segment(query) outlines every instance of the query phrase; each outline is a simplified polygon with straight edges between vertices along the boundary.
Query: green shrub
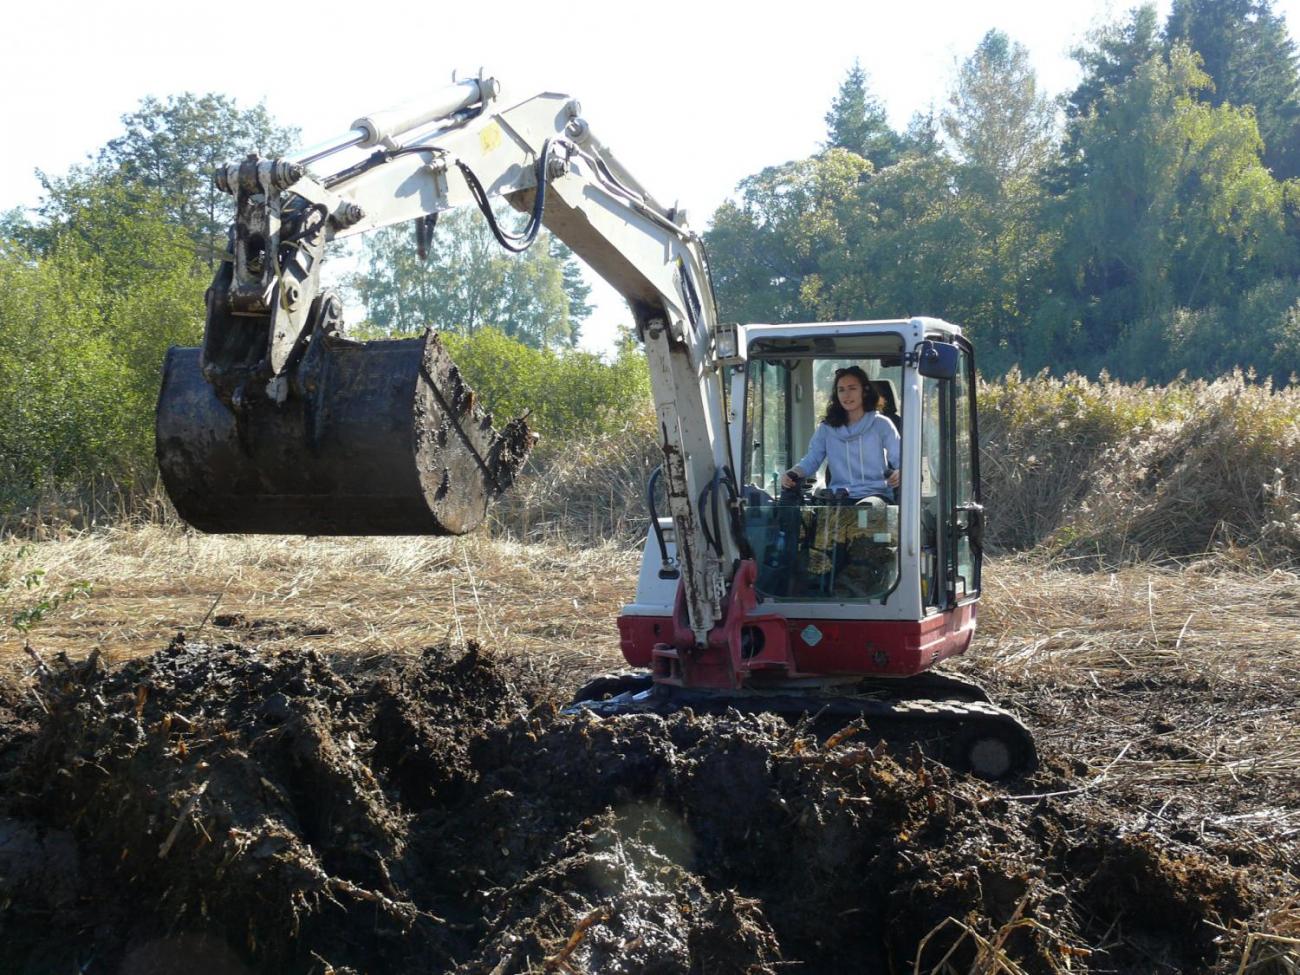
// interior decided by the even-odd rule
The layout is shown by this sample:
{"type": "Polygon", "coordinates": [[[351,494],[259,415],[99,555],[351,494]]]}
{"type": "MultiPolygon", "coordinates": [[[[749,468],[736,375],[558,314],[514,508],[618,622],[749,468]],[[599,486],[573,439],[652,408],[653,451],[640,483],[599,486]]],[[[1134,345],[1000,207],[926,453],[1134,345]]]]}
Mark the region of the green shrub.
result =
{"type": "Polygon", "coordinates": [[[652,470],[660,463],[647,365],[639,349],[626,349],[613,363],[579,350],[537,350],[488,327],[469,335],[442,333],[442,338],[471,386],[500,420],[530,410],[530,425],[541,437],[517,483],[493,508],[493,531],[529,540],[560,538],[574,544],[592,544],[611,539],[635,545],[646,531],[645,485],[652,470]]]}
{"type": "Polygon", "coordinates": [[[69,231],[42,256],[7,249],[0,257],[0,515],[46,497],[82,494],[95,482],[109,481],[128,488],[135,482],[150,483],[153,478],[153,415],[166,348],[174,343],[195,344],[201,332],[204,282],[192,272],[193,255],[175,241],[180,232],[158,220],[141,216],[135,231],[156,243],[136,265],[111,262],[98,246],[69,231]]]}
{"type": "Polygon", "coordinates": [[[530,424],[543,438],[606,435],[620,431],[651,408],[648,370],[644,358],[636,351],[628,351],[612,362],[605,362],[600,356],[577,350],[538,349],[523,344],[492,328],[482,328],[471,335],[441,334],[457,365],[481,398],[501,418],[531,411],[530,424]]]}

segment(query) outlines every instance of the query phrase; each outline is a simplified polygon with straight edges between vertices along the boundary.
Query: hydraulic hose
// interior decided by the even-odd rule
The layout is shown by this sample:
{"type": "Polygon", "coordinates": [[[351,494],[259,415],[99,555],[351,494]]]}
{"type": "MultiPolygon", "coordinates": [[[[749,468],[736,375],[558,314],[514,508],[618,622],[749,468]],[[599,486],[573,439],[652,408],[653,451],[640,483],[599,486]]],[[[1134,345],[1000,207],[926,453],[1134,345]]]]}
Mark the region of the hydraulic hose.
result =
{"type": "Polygon", "coordinates": [[[708,546],[713,549],[716,554],[721,555],[722,551],[720,542],[710,530],[708,519],[708,503],[711,492],[715,490],[717,483],[717,476],[715,472],[715,477],[701,489],[697,503],[699,518],[700,529],[708,546]]]}
{"type": "Polygon", "coordinates": [[[661,558],[660,578],[676,578],[678,573],[669,558],[666,541],[663,529],[659,522],[655,497],[658,483],[663,471],[662,463],[651,474],[647,484],[646,498],[651,527],[656,539],[661,558]]]}
{"type": "Polygon", "coordinates": [[[721,540],[722,526],[722,514],[720,506],[720,495],[723,488],[728,492],[728,519],[733,538],[740,553],[747,559],[754,556],[744,531],[743,517],[740,511],[740,499],[733,472],[727,464],[715,470],[714,478],[700,491],[698,502],[701,531],[707,543],[719,557],[724,554],[721,540]],[[710,526],[710,514],[712,522],[712,530],[710,526]]]}
{"type": "Polygon", "coordinates": [[[517,235],[506,232],[500,227],[483,186],[469,167],[462,160],[457,160],[457,165],[464,177],[471,193],[484,215],[495,238],[506,249],[514,253],[521,253],[532,245],[542,225],[545,205],[547,170],[551,142],[548,138],[543,143],[535,164],[535,177],[536,189],[532,212],[529,222],[522,233],[517,235]]]}
{"type": "Polygon", "coordinates": [[[725,475],[723,482],[728,492],[730,500],[730,519],[733,537],[743,558],[753,558],[754,554],[745,531],[743,508],[736,483],[734,473],[729,466],[724,466],[723,471],[725,475]]]}

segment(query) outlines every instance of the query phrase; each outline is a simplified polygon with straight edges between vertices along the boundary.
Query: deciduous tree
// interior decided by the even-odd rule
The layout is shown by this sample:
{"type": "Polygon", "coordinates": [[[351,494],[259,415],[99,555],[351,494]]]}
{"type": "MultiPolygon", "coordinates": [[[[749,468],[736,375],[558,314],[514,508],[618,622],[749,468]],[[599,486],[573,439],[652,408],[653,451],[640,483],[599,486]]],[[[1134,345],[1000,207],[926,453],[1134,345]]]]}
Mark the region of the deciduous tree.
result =
{"type": "Polygon", "coordinates": [[[365,304],[370,321],[385,333],[413,333],[429,326],[470,335],[488,325],[533,347],[571,346],[577,343],[582,320],[590,313],[589,288],[583,281],[577,260],[563,244],[543,231],[531,248],[518,255],[502,250],[478,211],[462,210],[445,214],[440,220],[424,263],[419,259],[410,225],[392,226],[366,236],[363,247],[366,267],[349,282],[365,304]]]}
{"type": "Polygon", "coordinates": [[[1270,0],[1174,0],[1165,32],[1171,43],[1183,43],[1201,56],[1204,69],[1212,84],[1200,89],[1197,96],[1215,105],[1253,106],[1264,147],[1264,161],[1280,179],[1300,176],[1300,72],[1297,68],[1297,53],[1283,17],[1273,11],[1270,0]]]}
{"type": "Polygon", "coordinates": [[[983,341],[987,356],[1008,364],[1019,359],[1030,316],[1039,299],[1052,252],[1054,232],[1042,215],[1045,202],[1043,179],[1054,150],[1055,108],[1040,90],[1026,49],[998,30],[988,32],[960,68],[956,85],[942,118],[943,128],[958,157],[955,179],[958,192],[951,245],[961,257],[955,267],[954,308],[944,313],[958,315],[983,341]]]}
{"type": "Polygon", "coordinates": [[[845,149],[831,149],[818,156],[768,168],[740,182],[738,199],[724,203],[715,213],[706,239],[712,258],[714,282],[724,317],[747,322],[794,321],[835,317],[845,306],[844,296],[836,293],[841,275],[826,272],[859,252],[871,218],[861,210],[860,199],[873,168],[868,160],[845,149]]]}
{"type": "Polygon", "coordinates": [[[297,130],[277,125],[262,104],[246,110],[227,96],[211,93],[199,95],[188,92],[163,98],[145,97],[135,111],[122,116],[124,131],[94,154],[88,166],[75,168],[63,179],[40,174],[47,195],[41,211],[47,220],[58,225],[67,221],[69,202],[74,206],[83,186],[113,180],[136,191],[146,190],[162,198],[168,218],[187,231],[200,261],[210,269],[226,246],[227,227],[233,218],[233,201],[214,186],[212,175],[218,166],[236,162],[252,150],[267,156],[286,151],[297,137],[297,130]]]}
{"type": "Polygon", "coordinates": [[[71,226],[35,251],[18,246],[0,248],[0,508],[28,503],[46,491],[78,491],[98,479],[128,485],[135,478],[151,479],[153,412],[164,353],[171,344],[196,344],[201,330],[205,281],[193,271],[193,254],[184,231],[171,221],[162,198],[144,192],[131,196],[129,217],[119,183],[83,189],[84,207],[69,212],[71,226]]]}
{"type": "Polygon", "coordinates": [[[1125,83],[1106,92],[1097,110],[1080,123],[1079,146],[1091,161],[1080,182],[1068,194],[1060,265],[1067,270],[1083,330],[1078,355],[1094,366],[1104,362],[1135,323],[1156,321],[1176,308],[1197,308],[1252,286],[1288,267],[1295,258],[1284,233],[1282,188],[1261,162],[1262,145],[1251,110],[1225,105],[1213,107],[1197,97],[1210,83],[1192,50],[1177,44],[1168,56],[1153,56],[1125,83]]]}

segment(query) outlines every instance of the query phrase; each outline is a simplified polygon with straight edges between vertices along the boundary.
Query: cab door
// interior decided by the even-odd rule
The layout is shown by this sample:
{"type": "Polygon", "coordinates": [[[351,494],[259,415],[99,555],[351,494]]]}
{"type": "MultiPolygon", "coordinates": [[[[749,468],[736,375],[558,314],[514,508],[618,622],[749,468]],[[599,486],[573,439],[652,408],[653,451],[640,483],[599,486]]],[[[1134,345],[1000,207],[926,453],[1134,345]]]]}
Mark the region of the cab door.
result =
{"type": "Polygon", "coordinates": [[[921,570],[923,602],[927,610],[945,610],[978,597],[982,567],[983,511],[980,492],[975,374],[972,350],[962,339],[956,343],[957,367],[952,378],[923,378],[922,383],[921,476],[921,526],[922,548],[921,570]]]}

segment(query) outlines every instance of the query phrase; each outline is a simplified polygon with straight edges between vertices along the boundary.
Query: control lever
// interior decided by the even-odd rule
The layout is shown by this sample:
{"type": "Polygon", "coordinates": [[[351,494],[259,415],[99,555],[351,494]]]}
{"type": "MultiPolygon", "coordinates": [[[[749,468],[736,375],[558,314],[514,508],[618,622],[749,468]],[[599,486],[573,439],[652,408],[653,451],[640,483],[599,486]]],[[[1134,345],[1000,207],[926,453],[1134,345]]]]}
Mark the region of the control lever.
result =
{"type": "Polygon", "coordinates": [[[795,475],[792,471],[788,471],[786,475],[791,477],[794,482],[793,486],[788,488],[782,484],[779,491],[778,504],[785,506],[800,506],[803,501],[803,485],[805,478],[795,475]]]}

